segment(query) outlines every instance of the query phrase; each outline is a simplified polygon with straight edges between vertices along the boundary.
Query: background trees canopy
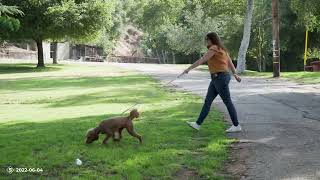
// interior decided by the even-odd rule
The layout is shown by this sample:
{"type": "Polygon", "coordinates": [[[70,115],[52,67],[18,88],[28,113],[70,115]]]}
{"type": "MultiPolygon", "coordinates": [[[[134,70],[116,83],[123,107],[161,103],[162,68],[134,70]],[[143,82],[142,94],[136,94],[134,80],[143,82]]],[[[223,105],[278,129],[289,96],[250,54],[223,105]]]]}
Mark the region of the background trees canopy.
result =
{"type": "Polygon", "coordinates": [[[142,46],[146,48],[146,52],[152,52],[151,55],[158,57],[165,62],[169,62],[190,63],[198,58],[204,49],[204,38],[205,34],[211,31],[215,31],[224,39],[226,44],[229,44],[228,39],[233,33],[237,32],[237,28],[234,28],[234,26],[241,23],[245,5],[244,5],[243,1],[235,0],[226,2],[224,1],[202,0],[196,1],[170,0],[158,0],[154,1],[138,0],[139,7],[134,6],[140,14],[137,14],[130,19],[133,23],[137,24],[145,33],[145,39],[142,46]],[[168,59],[168,53],[170,56],[168,59]]]}
{"type": "Polygon", "coordinates": [[[111,27],[112,22],[110,21],[112,12],[114,8],[112,3],[106,3],[102,0],[76,0],[78,1],[70,0],[46,0],[42,1],[26,0],[3,0],[2,2],[7,5],[19,5],[19,7],[25,14],[23,17],[15,16],[21,23],[21,27],[17,32],[11,33],[9,37],[12,39],[24,39],[26,40],[31,39],[36,42],[38,50],[38,67],[44,67],[42,40],[56,40],[70,38],[79,41],[89,41],[95,39],[99,34],[102,29],[107,29],[111,27]]]}
{"type": "MultiPolygon", "coordinates": [[[[230,52],[232,58],[236,60],[243,35],[245,18],[247,6],[247,1],[239,0],[198,0],[194,1],[176,0],[76,0],[45,0],[41,1],[27,0],[2,0],[3,5],[10,6],[18,5],[25,14],[24,16],[16,15],[8,17],[4,20],[1,20],[4,16],[0,16],[1,27],[6,23],[9,30],[5,31],[12,39],[34,39],[41,50],[41,40],[48,40],[57,41],[64,40],[89,43],[103,47],[107,54],[111,53],[125,25],[130,24],[137,27],[145,33],[140,45],[146,56],[158,57],[164,63],[193,63],[205,51],[204,40],[205,34],[211,31],[217,32],[230,52]],[[19,21],[21,26],[18,31],[19,21]],[[12,30],[17,31],[12,34],[12,30]]],[[[304,34],[307,27],[310,31],[310,49],[319,48],[320,40],[320,3],[316,0],[280,0],[280,21],[281,67],[283,71],[295,71],[303,69],[304,34]]],[[[253,5],[253,12],[250,42],[246,56],[246,68],[251,70],[272,71],[272,45],[271,0],[258,0],[253,5]]],[[[43,65],[42,54],[39,54],[39,66],[43,65]]],[[[1,37],[2,35],[5,28],[1,28],[1,37]]]]}
{"type": "Polygon", "coordinates": [[[312,31],[315,30],[320,31],[320,4],[318,0],[292,0],[291,3],[291,7],[298,17],[299,23],[302,24],[307,28],[312,31]]]}
{"type": "MultiPolygon", "coordinates": [[[[183,0],[157,0],[153,1],[143,0],[137,0],[132,5],[128,12],[131,22],[139,26],[145,33],[145,38],[141,43],[148,55],[161,58],[165,62],[190,63],[194,62],[204,50],[203,42],[203,38],[205,34],[211,31],[217,32],[221,37],[230,52],[233,59],[237,61],[237,56],[243,32],[243,26],[247,4],[246,1],[234,0],[229,1],[215,0],[181,1],[183,0]]],[[[303,70],[303,58],[304,42],[305,38],[304,34],[305,30],[304,25],[313,28],[318,27],[319,21],[320,4],[315,0],[309,0],[305,1],[299,0],[280,0],[280,23],[281,57],[281,69],[284,71],[292,71],[303,70]]],[[[272,71],[272,40],[271,7],[271,0],[262,0],[260,1],[255,1],[253,8],[254,10],[250,42],[246,58],[246,68],[251,70],[268,71],[272,71]]],[[[320,33],[316,32],[310,33],[310,46],[319,46],[320,33]]]]}

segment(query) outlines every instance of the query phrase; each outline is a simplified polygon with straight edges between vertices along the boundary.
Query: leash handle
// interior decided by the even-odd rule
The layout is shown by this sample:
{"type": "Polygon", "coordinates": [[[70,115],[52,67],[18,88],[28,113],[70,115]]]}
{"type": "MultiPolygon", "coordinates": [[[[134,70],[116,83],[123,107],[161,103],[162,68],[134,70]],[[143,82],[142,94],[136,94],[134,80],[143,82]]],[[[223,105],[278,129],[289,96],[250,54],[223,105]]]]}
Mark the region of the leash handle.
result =
{"type": "Polygon", "coordinates": [[[181,77],[186,73],[184,72],[183,72],[180,74],[174,79],[170,81],[166,84],[164,85],[169,85],[170,84],[181,77]]]}
{"type": "Polygon", "coordinates": [[[183,72],[176,77],[179,78],[183,76],[185,73],[186,75],[185,71],[183,72]]]}

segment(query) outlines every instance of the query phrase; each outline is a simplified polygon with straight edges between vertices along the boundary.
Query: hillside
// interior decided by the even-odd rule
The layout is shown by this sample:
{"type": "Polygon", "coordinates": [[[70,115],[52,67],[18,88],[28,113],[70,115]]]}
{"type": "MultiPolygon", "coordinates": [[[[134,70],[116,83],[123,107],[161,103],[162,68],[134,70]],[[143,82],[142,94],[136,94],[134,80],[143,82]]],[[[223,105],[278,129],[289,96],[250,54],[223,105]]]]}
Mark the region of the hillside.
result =
{"type": "Polygon", "coordinates": [[[118,56],[127,56],[144,57],[144,55],[139,45],[143,35],[143,32],[131,25],[127,25],[124,29],[116,46],[113,52],[113,55],[118,56]]]}

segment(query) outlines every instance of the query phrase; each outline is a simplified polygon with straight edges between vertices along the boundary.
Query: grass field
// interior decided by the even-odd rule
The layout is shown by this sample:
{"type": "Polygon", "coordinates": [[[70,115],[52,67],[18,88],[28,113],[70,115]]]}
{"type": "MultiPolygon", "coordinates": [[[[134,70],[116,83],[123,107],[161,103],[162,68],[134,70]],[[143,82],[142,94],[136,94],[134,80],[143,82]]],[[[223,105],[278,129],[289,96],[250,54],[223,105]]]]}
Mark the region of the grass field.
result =
{"type": "MultiPolygon", "coordinates": [[[[281,72],[281,78],[286,78],[284,79],[292,80],[299,83],[311,84],[315,84],[320,83],[320,72],[306,72],[303,71],[299,72],[281,72]]],[[[271,72],[260,72],[247,70],[246,72],[241,75],[244,76],[258,77],[265,78],[271,78],[273,77],[273,73],[271,72]]],[[[198,68],[197,69],[201,71],[208,71],[208,67],[205,65],[203,65],[198,68]]]]}
{"type": "MultiPolygon", "coordinates": [[[[320,72],[281,72],[281,77],[301,83],[312,84],[320,83],[320,72]]],[[[262,77],[267,78],[272,78],[273,75],[272,72],[261,72],[251,71],[247,71],[243,74],[246,76],[262,77]]]]}
{"type": "Polygon", "coordinates": [[[192,178],[221,179],[216,173],[220,171],[223,162],[227,157],[227,147],[231,140],[227,139],[224,132],[225,126],[220,114],[215,111],[212,112],[199,133],[186,126],[185,121],[195,119],[200,111],[202,100],[198,97],[182,92],[178,92],[161,87],[159,83],[147,76],[105,65],[89,65],[71,64],[51,66],[45,69],[37,70],[31,64],[0,64],[0,177],[8,179],[116,179],[174,179],[178,176],[192,175],[192,178]],[[119,116],[121,112],[137,102],[143,103],[137,107],[141,111],[141,116],[135,123],[136,131],[143,136],[144,144],[140,145],[136,139],[130,136],[125,132],[121,143],[115,143],[111,141],[106,145],[101,144],[102,136],[99,141],[89,145],[84,144],[84,138],[87,129],[93,127],[103,119],[114,116],[119,116]],[[8,166],[15,168],[41,168],[44,172],[22,173],[13,172],[10,176],[6,170],[8,166]],[[82,166],[75,166],[75,158],[80,158],[83,162],[82,166]]]}

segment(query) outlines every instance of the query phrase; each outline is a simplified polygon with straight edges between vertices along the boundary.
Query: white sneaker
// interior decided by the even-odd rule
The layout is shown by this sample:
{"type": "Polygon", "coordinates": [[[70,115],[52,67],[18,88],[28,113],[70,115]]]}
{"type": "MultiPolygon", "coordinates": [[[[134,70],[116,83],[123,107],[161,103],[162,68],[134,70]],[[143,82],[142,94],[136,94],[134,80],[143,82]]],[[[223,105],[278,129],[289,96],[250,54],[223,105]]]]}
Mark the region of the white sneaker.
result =
{"type": "Polygon", "coordinates": [[[187,124],[191,127],[196,130],[200,130],[200,125],[199,125],[195,122],[187,122],[187,124]]]}
{"type": "Polygon", "coordinates": [[[241,132],[242,130],[241,126],[240,125],[240,124],[237,126],[232,125],[229,129],[226,130],[227,133],[237,132],[241,132]]]}

